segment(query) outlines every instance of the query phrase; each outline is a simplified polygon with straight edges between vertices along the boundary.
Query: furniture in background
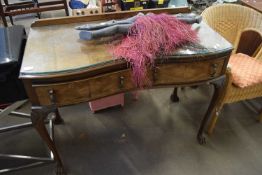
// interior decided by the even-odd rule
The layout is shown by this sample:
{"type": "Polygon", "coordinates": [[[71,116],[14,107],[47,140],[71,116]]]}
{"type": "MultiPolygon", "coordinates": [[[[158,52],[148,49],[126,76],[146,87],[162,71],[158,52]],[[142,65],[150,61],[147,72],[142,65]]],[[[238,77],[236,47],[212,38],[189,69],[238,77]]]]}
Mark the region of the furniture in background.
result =
{"type": "Polygon", "coordinates": [[[13,26],[13,21],[12,17],[18,15],[33,13],[37,13],[38,17],[39,19],[40,17],[40,13],[46,11],[50,11],[64,9],[67,16],[69,15],[68,9],[67,2],[66,0],[51,0],[47,2],[38,2],[38,0],[32,0],[24,2],[10,3],[9,4],[9,0],[4,0],[4,5],[0,0],[0,13],[4,26],[7,27],[8,25],[6,19],[7,15],[10,19],[10,21],[13,26]]]}
{"type": "MultiPolygon", "coordinates": [[[[124,60],[117,60],[113,59],[107,48],[107,43],[102,43],[98,41],[84,42],[79,42],[79,31],[75,30],[75,27],[86,22],[126,18],[137,14],[139,12],[122,12],[120,13],[113,13],[90,16],[72,17],[40,20],[33,23],[30,30],[20,73],[20,77],[23,81],[31,103],[32,107],[31,119],[35,128],[53,153],[59,169],[63,172],[63,166],[59,151],[50,137],[44,125],[44,121],[49,112],[53,111],[59,107],[90,101],[120,93],[138,90],[132,81],[132,71],[128,65],[124,60]]],[[[197,135],[197,139],[200,144],[205,144],[205,139],[203,132],[209,118],[213,113],[218,101],[224,89],[223,83],[225,79],[225,73],[228,60],[232,50],[232,45],[223,38],[204,23],[201,23],[198,29],[198,35],[200,39],[200,45],[194,46],[186,46],[173,54],[161,60],[156,59],[155,66],[148,70],[149,77],[152,83],[150,88],[198,85],[208,83],[215,86],[214,95],[206,113],[203,117],[197,135]]],[[[181,12],[180,8],[176,8],[176,13],[181,12]]]]}
{"type": "Polygon", "coordinates": [[[254,9],[261,13],[262,13],[262,0],[240,0],[241,4],[242,4],[249,7],[254,9]]]}
{"type": "MultiPolygon", "coordinates": [[[[131,4],[137,6],[134,8],[129,8],[132,7],[128,5],[128,8],[121,8],[121,1],[121,0],[117,1],[113,0],[99,0],[95,6],[94,7],[94,2],[91,0],[90,1],[86,8],[71,9],[71,8],[75,8],[70,5],[70,0],[69,2],[69,6],[71,7],[69,11],[72,16],[86,16],[95,15],[103,13],[113,13],[123,11],[132,11],[132,9],[136,11],[143,11],[145,14],[148,10],[155,13],[155,11],[162,11],[165,9],[166,13],[169,13],[174,10],[178,7],[182,9],[182,8],[187,9],[189,10],[189,6],[187,0],[167,0],[159,1],[154,1],[155,6],[153,6],[149,7],[147,0],[143,1],[136,0],[126,1],[127,4],[131,4]],[[169,1],[168,6],[169,7],[163,6],[169,1]],[[147,5],[144,4],[146,3],[147,5]]],[[[126,7],[124,6],[122,6],[122,7],[126,7]]]]}
{"type": "MultiPolygon", "coordinates": [[[[28,101],[22,82],[18,78],[26,41],[26,37],[25,30],[23,26],[11,26],[13,27],[0,28],[0,89],[0,104],[5,104],[6,108],[0,110],[0,119],[3,119],[5,117],[19,117],[26,118],[30,119],[31,115],[26,113],[14,111],[24,105],[28,101]]],[[[0,153],[1,164],[0,165],[0,174],[18,170],[37,166],[42,165],[48,163],[54,162],[54,159],[52,153],[50,153],[50,158],[44,157],[37,157],[25,155],[21,155],[7,154],[0,153]],[[25,161],[30,161],[26,164],[25,161]]],[[[28,127],[32,127],[32,122],[30,121],[28,122],[10,125],[0,125],[0,133],[2,133],[24,128],[28,127]]],[[[52,137],[52,129],[53,127],[52,120],[46,120],[49,124],[49,131],[51,139],[52,137]]]]}
{"type": "MultiPolygon", "coordinates": [[[[262,45],[261,41],[262,23],[262,14],[248,7],[243,6],[239,5],[228,4],[219,5],[210,7],[202,13],[203,20],[212,28],[219,33],[231,43],[234,47],[232,54],[243,53],[262,61],[262,45]]],[[[229,68],[226,74],[226,90],[223,95],[219,102],[219,104],[216,108],[216,113],[212,117],[211,122],[209,126],[208,133],[212,134],[213,131],[220,112],[224,104],[236,102],[248,99],[251,99],[262,96],[262,83],[250,86],[244,88],[240,88],[232,84],[232,75],[229,68]]],[[[260,114],[260,120],[262,120],[262,110],[260,114]]]]}
{"type": "Polygon", "coordinates": [[[27,98],[22,82],[18,78],[23,55],[26,42],[26,35],[25,30],[23,26],[13,26],[8,28],[0,28],[0,43],[1,41],[0,48],[0,104],[9,104],[19,100],[22,100],[27,98]]]}

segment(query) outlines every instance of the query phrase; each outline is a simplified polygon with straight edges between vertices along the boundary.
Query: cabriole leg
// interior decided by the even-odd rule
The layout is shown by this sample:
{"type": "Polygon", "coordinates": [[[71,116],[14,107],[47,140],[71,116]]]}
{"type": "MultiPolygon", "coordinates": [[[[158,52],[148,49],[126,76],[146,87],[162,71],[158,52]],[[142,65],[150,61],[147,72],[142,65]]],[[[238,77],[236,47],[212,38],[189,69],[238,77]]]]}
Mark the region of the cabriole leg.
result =
{"type": "Polygon", "coordinates": [[[46,127],[45,126],[45,119],[47,118],[48,114],[52,112],[56,112],[56,108],[52,106],[45,107],[37,106],[32,106],[31,119],[34,127],[37,131],[48,147],[52,152],[54,156],[54,158],[57,162],[57,167],[56,174],[59,175],[64,175],[65,173],[62,162],[57,150],[54,142],[49,135],[46,127]]]}
{"type": "Polygon", "coordinates": [[[224,84],[226,79],[225,75],[217,79],[212,82],[211,82],[214,86],[214,93],[211,101],[207,111],[202,121],[197,135],[197,139],[200,144],[205,144],[206,142],[205,137],[203,135],[204,129],[209,118],[215,114],[216,110],[215,110],[218,104],[219,100],[223,93],[225,89],[225,84],[224,84]]]}

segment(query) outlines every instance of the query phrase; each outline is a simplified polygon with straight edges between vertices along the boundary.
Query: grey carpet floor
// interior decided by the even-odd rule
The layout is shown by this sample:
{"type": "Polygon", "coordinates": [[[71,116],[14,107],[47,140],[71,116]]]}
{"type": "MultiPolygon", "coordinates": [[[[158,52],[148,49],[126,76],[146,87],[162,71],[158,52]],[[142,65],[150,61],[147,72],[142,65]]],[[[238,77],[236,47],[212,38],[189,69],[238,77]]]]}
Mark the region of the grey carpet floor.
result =
{"type": "MultiPolygon", "coordinates": [[[[169,99],[172,89],[165,89],[145,90],[140,92],[138,101],[134,101],[131,94],[126,94],[124,108],[115,107],[104,110],[94,114],[90,111],[88,104],[84,103],[73,106],[61,108],[60,111],[65,123],[55,127],[56,143],[67,171],[71,175],[84,175],[88,174],[97,175],[171,175],[177,174],[182,175],[206,175],[210,174],[219,175],[258,175],[262,174],[262,153],[260,149],[262,145],[261,135],[262,131],[262,125],[256,121],[257,112],[245,103],[237,103],[225,106],[222,112],[214,133],[211,137],[207,137],[207,144],[203,146],[199,145],[196,140],[196,134],[202,118],[212,95],[212,88],[208,86],[202,86],[196,89],[187,88],[179,91],[180,103],[172,103],[169,99]]],[[[46,156],[45,146],[37,134],[33,129],[23,129],[25,130],[6,133],[0,135],[0,149],[2,153],[24,154],[36,156],[46,156]]],[[[12,173],[18,175],[26,174],[31,175],[37,174],[42,175],[54,174],[54,164],[12,173]]],[[[1,126],[23,121],[10,116],[1,121],[1,126]]],[[[261,107],[261,99],[251,101],[257,107],[261,107]]],[[[30,105],[21,110],[29,111],[30,105]]]]}

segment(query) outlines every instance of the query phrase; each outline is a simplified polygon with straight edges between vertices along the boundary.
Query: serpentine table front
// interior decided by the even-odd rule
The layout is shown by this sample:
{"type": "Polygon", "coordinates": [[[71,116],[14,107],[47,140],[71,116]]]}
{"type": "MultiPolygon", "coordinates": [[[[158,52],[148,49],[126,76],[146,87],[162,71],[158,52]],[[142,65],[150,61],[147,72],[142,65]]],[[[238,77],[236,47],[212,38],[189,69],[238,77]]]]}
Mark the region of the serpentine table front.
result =
{"type": "MultiPolygon", "coordinates": [[[[61,159],[53,141],[49,135],[44,121],[48,114],[52,112],[56,113],[55,123],[59,123],[62,120],[56,108],[64,106],[93,100],[123,92],[132,91],[137,89],[132,82],[131,74],[131,70],[128,65],[124,60],[114,60],[108,51],[106,44],[100,40],[92,41],[83,41],[79,40],[78,32],[74,27],[96,19],[93,17],[77,17],[65,19],[67,18],[45,20],[34,23],[30,30],[20,73],[20,77],[23,81],[30,100],[32,104],[32,109],[31,118],[35,128],[53,153],[59,167],[63,167],[61,159]]],[[[203,130],[210,116],[215,112],[215,108],[220,98],[223,94],[226,67],[233,47],[222,37],[202,22],[203,23],[192,26],[197,28],[200,41],[200,45],[189,45],[176,51],[171,55],[161,59],[157,59],[154,68],[148,68],[148,73],[152,83],[152,88],[189,86],[209,83],[214,85],[214,95],[206,113],[201,123],[197,136],[199,143],[205,143],[205,139],[203,136],[203,130]]],[[[124,15],[114,15],[113,18],[118,18],[125,17],[124,15]]],[[[97,19],[101,20],[101,16],[97,15],[97,19]]]]}

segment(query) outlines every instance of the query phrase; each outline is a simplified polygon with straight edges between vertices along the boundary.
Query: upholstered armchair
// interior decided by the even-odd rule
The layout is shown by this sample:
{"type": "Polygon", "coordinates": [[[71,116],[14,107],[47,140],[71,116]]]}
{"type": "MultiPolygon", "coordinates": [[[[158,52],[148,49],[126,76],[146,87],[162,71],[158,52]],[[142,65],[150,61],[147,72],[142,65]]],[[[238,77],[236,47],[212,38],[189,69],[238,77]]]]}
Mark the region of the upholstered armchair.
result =
{"type": "MultiPolygon", "coordinates": [[[[203,11],[202,16],[204,21],[212,28],[219,33],[233,45],[234,49],[230,58],[231,59],[237,59],[241,60],[250,59],[261,60],[261,64],[262,62],[262,14],[250,8],[244,6],[231,4],[225,4],[221,5],[212,6],[203,11]],[[235,54],[237,53],[244,53],[242,54],[235,54]]],[[[242,89],[234,84],[234,76],[230,69],[230,63],[226,74],[226,89],[223,95],[217,108],[214,116],[212,116],[210,124],[208,130],[208,135],[212,134],[220,112],[224,104],[232,103],[248,99],[252,99],[258,97],[262,97],[262,84],[261,82],[254,85],[242,87],[242,89]]],[[[260,111],[259,120],[262,121],[262,111],[260,111]]]]}

